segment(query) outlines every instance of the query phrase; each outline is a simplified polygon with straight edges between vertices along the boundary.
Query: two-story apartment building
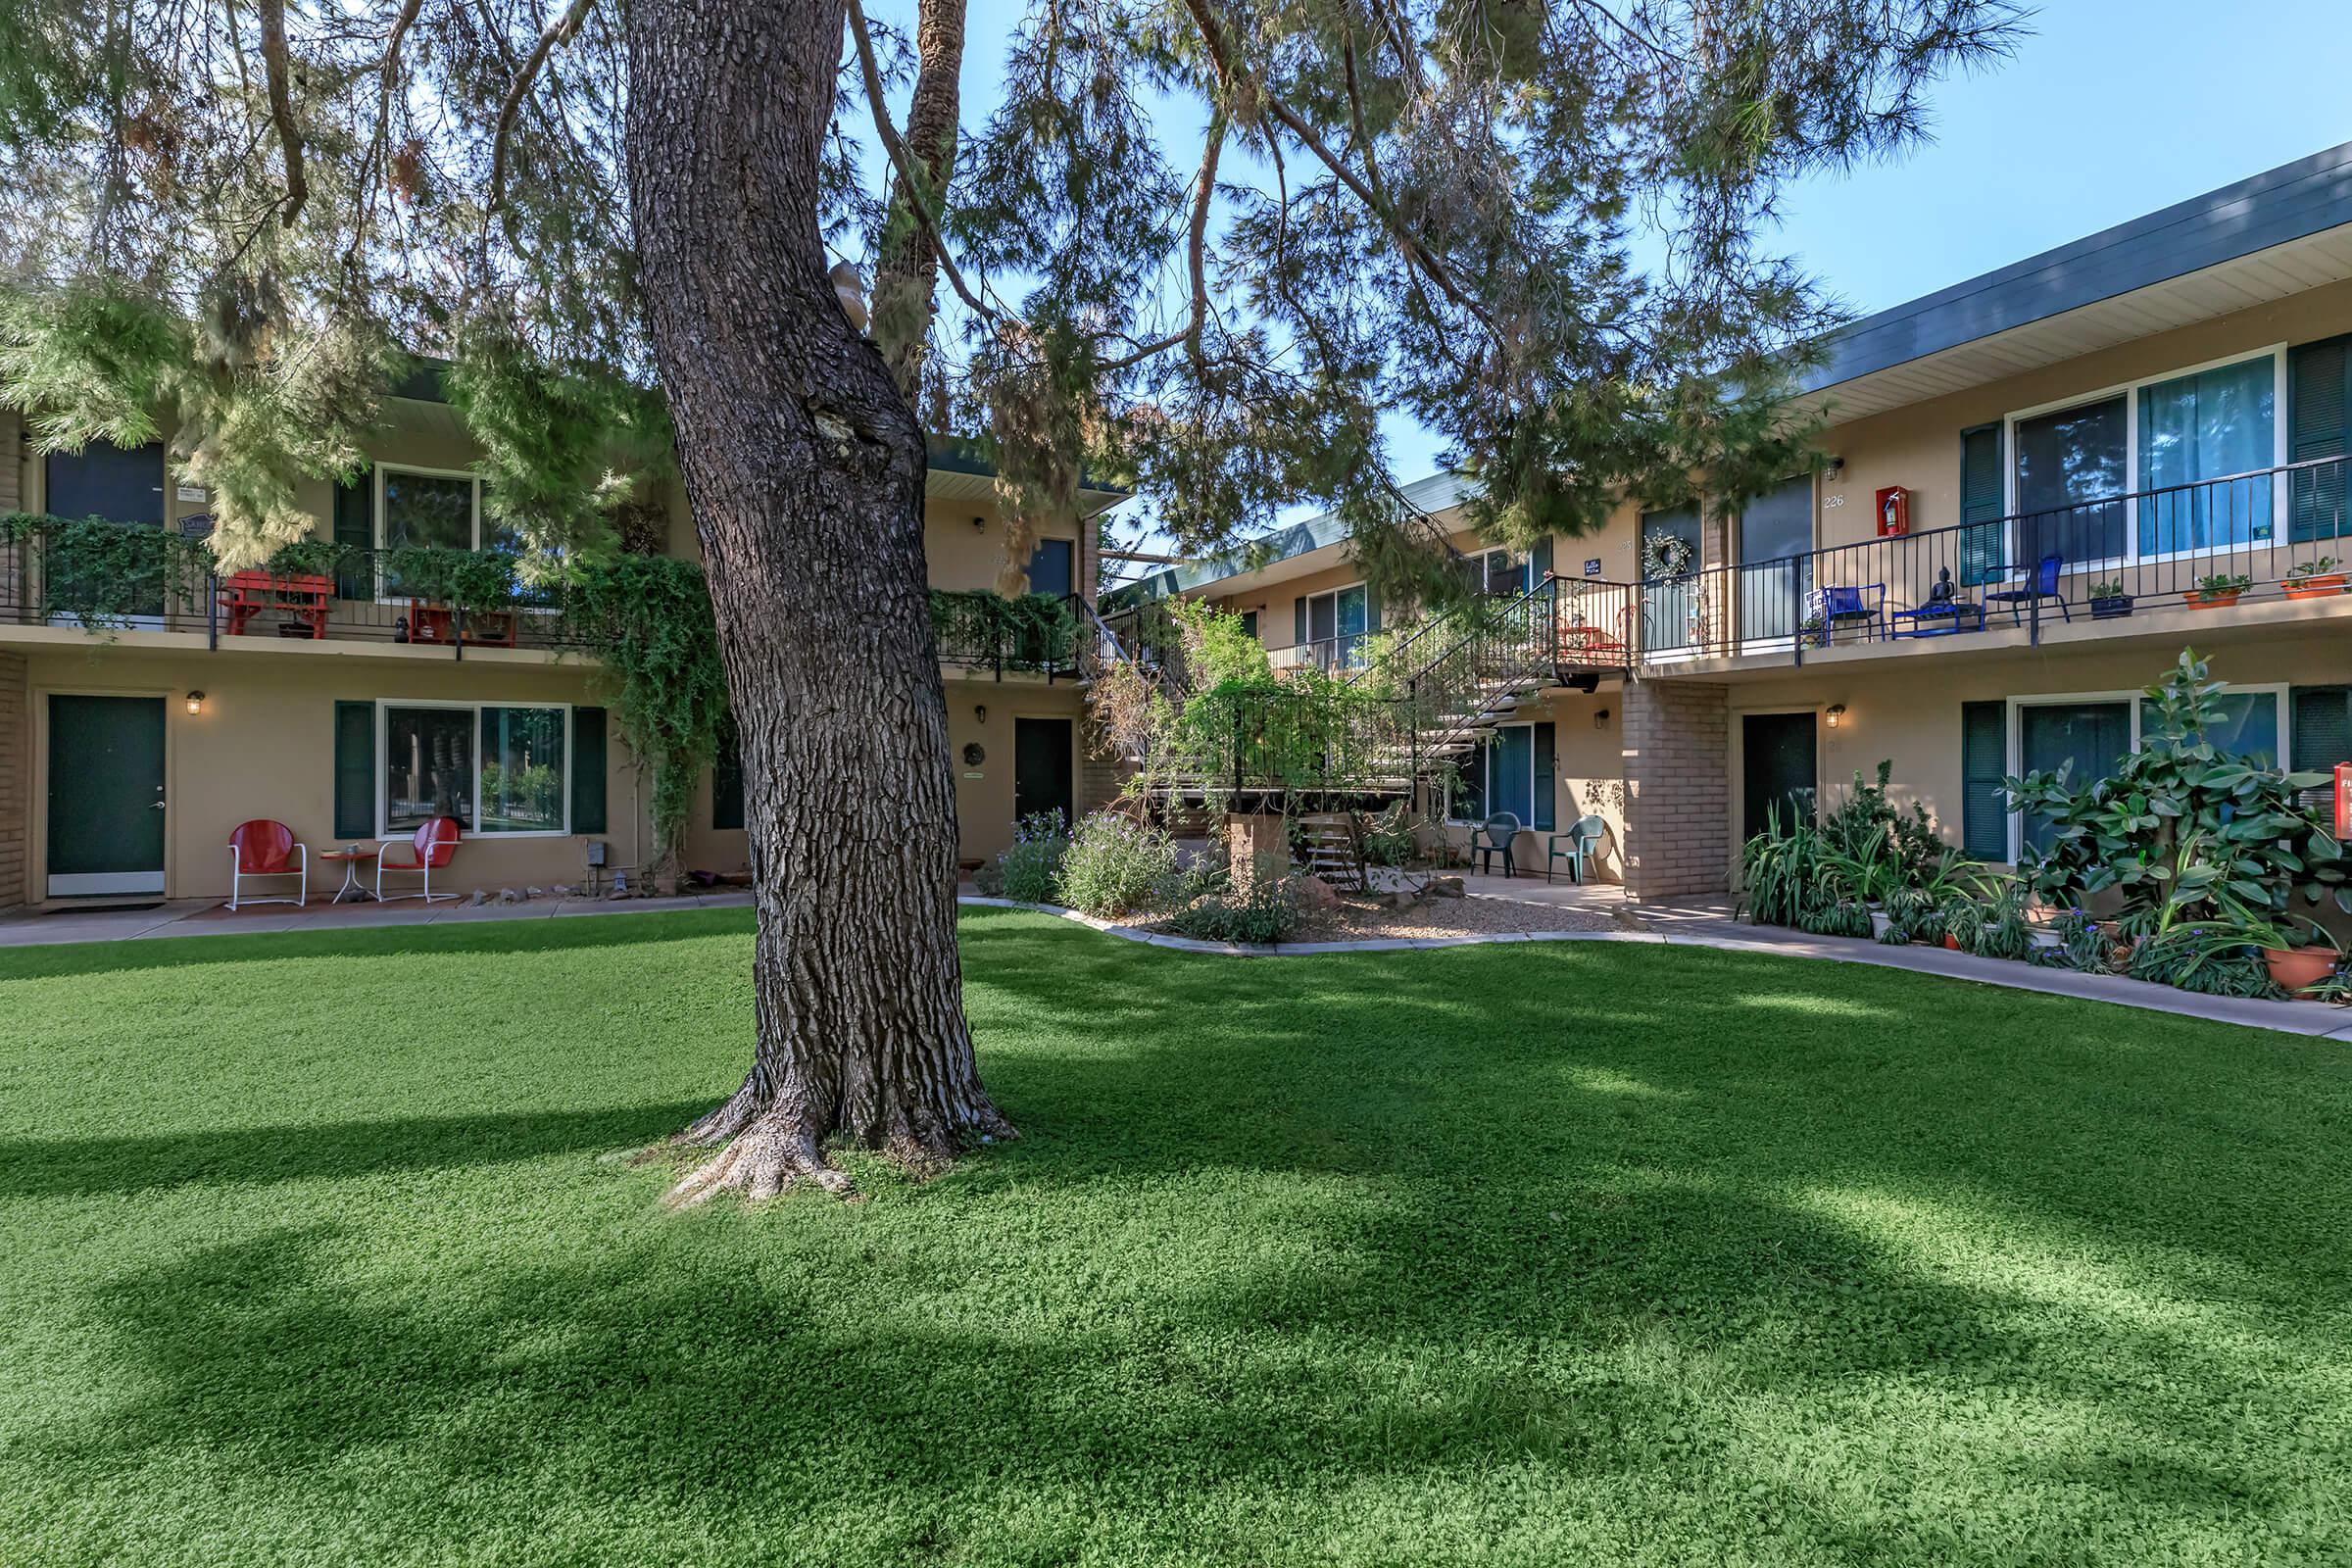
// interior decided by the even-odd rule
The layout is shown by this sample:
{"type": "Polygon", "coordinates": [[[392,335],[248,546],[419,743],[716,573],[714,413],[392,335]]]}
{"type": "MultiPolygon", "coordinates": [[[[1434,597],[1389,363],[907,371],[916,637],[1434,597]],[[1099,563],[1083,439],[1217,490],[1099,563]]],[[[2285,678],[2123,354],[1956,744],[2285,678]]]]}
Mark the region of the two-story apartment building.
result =
{"type": "MultiPolygon", "coordinates": [[[[229,892],[228,833],[247,818],[280,819],[314,852],[403,839],[431,816],[456,816],[466,839],[442,885],[453,890],[603,882],[645,866],[653,854],[645,779],[607,710],[603,673],[562,618],[525,593],[510,610],[466,612],[399,574],[410,547],[495,553],[511,547],[484,514],[473,447],[428,376],[388,400],[368,471],[353,484],[313,483],[300,495],[320,538],[344,547],[330,572],[229,576],[154,567],[156,551],[110,552],[111,533],[21,527],[0,540],[0,906],[80,899],[219,897],[229,892]]],[[[1004,848],[1017,812],[1087,805],[1076,661],[954,631],[941,638],[963,856],[977,859],[1004,848]]],[[[0,412],[0,510],[201,537],[207,497],[169,481],[164,447],[35,453],[14,416],[0,412]]],[[[947,444],[935,445],[927,486],[926,544],[934,589],[982,593],[997,584],[1006,543],[985,464],[947,444]]],[[[724,873],[747,865],[742,784],[730,753],[701,785],[684,863],[724,873]]],[[[1092,522],[1077,519],[1040,539],[1026,564],[1032,591],[1091,601],[1096,573],[1092,522]]],[[[688,511],[672,487],[654,547],[687,557],[697,550],[688,511]]],[[[340,868],[312,860],[312,897],[332,895],[340,868]]],[[[1092,489],[1081,498],[1089,514],[1120,498],[1092,489]]]]}
{"type": "MultiPolygon", "coordinates": [[[[1989,860],[2012,860],[2026,832],[1993,792],[2002,774],[2063,763],[2102,772],[2138,737],[2136,691],[2192,645],[2233,688],[2231,744],[2314,768],[2352,759],[2352,607],[2341,565],[2352,548],[2352,144],[2346,144],[1866,318],[1839,334],[1804,395],[1826,415],[1821,466],[1723,517],[1624,508],[1592,536],[1549,540],[1525,561],[1487,551],[1457,525],[1453,542],[1494,593],[1533,588],[1552,622],[1559,678],[1529,694],[1481,740],[1470,810],[1506,809],[1542,829],[1598,813],[1610,829],[1604,866],[1642,898],[1724,889],[1742,842],[1776,800],[1806,808],[1886,758],[1900,797],[1924,802],[1951,841],[1989,860]]],[[[1265,564],[1213,563],[1161,574],[1145,591],[1197,595],[1251,616],[1277,661],[1348,659],[1351,641],[1383,622],[1333,523],[1321,518],[1289,530],[1265,564]]],[[[1460,521],[1453,479],[1442,476],[1407,491],[1443,523],[1460,521]]]]}

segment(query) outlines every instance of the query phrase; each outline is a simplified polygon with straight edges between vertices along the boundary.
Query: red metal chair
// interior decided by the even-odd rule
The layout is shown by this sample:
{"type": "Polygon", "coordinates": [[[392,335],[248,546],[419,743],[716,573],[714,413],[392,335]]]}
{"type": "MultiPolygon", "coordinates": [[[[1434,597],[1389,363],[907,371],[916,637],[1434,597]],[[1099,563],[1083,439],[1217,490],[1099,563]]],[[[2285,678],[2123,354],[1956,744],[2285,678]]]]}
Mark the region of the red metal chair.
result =
{"type": "Polygon", "coordinates": [[[421,873],[423,886],[419,893],[400,897],[418,897],[428,904],[439,899],[455,899],[455,894],[433,895],[430,889],[431,871],[450,865],[459,845],[462,825],[456,818],[445,816],[432,819],[417,827],[409,845],[410,858],[396,861],[393,858],[400,845],[387,844],[377,861],[376,896],[379,902],[386,900],[382,880],[386,871],[421,873]]]}
{"type": "Polygon", "coordinates": [[[289,827],[273,819],[254,819],[243,822],[233,830],[228,845],[232,859],[232,895],[228,906],[232,911],[240,907],[241,884],[244,877],[299,877],[298,895],[290,899],[282,896],[242,902],[307,904],[307,846],[297,841],[289,827]]]}

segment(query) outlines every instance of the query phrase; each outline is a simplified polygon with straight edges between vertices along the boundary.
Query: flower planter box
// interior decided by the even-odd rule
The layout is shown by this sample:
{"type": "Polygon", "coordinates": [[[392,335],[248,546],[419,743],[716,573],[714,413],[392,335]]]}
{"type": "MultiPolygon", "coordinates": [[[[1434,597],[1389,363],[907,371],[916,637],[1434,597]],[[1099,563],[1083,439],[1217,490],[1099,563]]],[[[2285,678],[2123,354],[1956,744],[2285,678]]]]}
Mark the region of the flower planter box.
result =
{"type": "Polygon", "coordinates": [[[2346,573],[2336,572],[2311,575],[2298,579],[2290,579],[2283,584],[2284,595],[2290,599],[2307,599],[2337,596],[2345,591],[2346,573]]]}
{"type": "Polygon", "coordinates": [[[2130,595],[2093,599],[2089,602],[2093,619],[2120,618],[2132,614],[2134,601],[2130,595]]]}
{"type": "Polygon", "coordinates": [[[2211,593],[2194,590],[2183,592],[2183,601],[2189,608],[2224,608],[2234,605],[2238,600],[2243,590],[2211,593]]]}
{"type": "Polygon", "coordinates": [[[2266,949],[2263,957],[2272,981],[2291,996],[2297,996],[2329,977],[2335,969],[2337,955],[2328,947],[2311,946],[2283,950],[2266,949]]]}

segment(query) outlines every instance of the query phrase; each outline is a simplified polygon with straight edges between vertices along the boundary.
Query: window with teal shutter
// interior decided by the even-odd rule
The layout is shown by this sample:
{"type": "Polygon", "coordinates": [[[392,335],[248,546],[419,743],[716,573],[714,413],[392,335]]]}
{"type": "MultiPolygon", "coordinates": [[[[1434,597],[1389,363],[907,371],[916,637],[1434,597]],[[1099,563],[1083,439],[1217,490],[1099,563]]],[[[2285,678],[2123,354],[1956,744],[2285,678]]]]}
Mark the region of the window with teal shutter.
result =
{"type": "Polygon", "coordinates": [[[2005,508],[2003,433],[1999,424],[1986,424],[1962,431],[1960,519],[1966,526],[1959,543],[1963,585],[1977,586],[1997,580],[2002,574],[2005,553],[2001,520],[2005,508]]]}
{"type": "Polygon", "coordinates": [[[1545,721],[1533,724],[1534,816],[1532,826],[1539,831],[1551,831],[1556,823],[1555,793],[1555,760],[1556,734],[1554,722],[1545,721]]]}
{"type": "Polygon", "coordinates": [[[571,710],[572,742],[569,831],[575,835],[607,832],[608,788],[607,712],[603,708],[581,707],[571,710]]]}
{"type": "Polygon", "coordinates": [[[1294,646],[1302,648],[1308,642],[1308,610],[1307,601],[1303,596],[1294,600],[1295,612],[1295,625],[1294,646]]]}
{"type": "Polygon", "coordinates": [[[374,778],[375,705],[371,702],[339,701],[334,704],[333,722],[334,764],[333,779],[333,832],[339,840],[354,841],[376,836],[374,778]]]}
{"type": "Polygon", "coordinates": [[[2297,542],[2331,539],[2352,531],[2352,464],[2344,461],[2352,446],[2352,335],[2293,347],[2289,352],[2289,461],[2298,464],[2333,459],[2337,461],[2293,472],[2289,482],[2291,536],[2297,542]]]}
{"type": "Polygon", "coordinates": [[[2006,705],[2000,701],[1963,703],[1962,848],[1965,854],[1979,860],[2005,861],[2008,858],[2008,812],[2005,799],[1998,793],[2006,770],[2006,705]]]}
{"type": "MultiPolygon", "coordinates": [[[[2334,766],[2352,760],[2352,685],[2291,687],[2289,694],[2290,725],[2290,756],[2286,760],[2295,770],[2332,774],[2334,766]]],[[[2306,807],[2325,812],[2332,812],[2332,781],[2304,792],[2301,798],[2306,807]]],[[[2322,815],[2323,823],[2332,822],[2331,815],[2322,815]]]]}

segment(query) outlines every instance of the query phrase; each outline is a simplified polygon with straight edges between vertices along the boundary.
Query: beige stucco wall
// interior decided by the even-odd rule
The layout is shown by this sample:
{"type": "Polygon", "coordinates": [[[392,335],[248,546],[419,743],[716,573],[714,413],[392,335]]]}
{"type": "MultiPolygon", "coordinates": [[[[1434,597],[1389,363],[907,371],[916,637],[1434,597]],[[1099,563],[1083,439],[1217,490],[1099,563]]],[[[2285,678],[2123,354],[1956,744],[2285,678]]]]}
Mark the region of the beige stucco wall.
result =
{"type": "MultiPolygon", "coordinates": [[[[166,894],[174,898],[226,896],[229,886],[226,839],[236,822],[270,816],[287,823],[316,852],[340,846],[333,829],[334,705],[338,700],[598,704],[584,665],[503,661],[491,651],[473,651],[463,663],[442,653],[398,658],[379,648],[358,656],[335,653],[333,644],[295,644],[255,654],[135,649],[92,641],[24,647],[29,715],[29,842],[24,892],[38,899],[46,886],[46,697],[58,692],[159,696],[166,699],[166,894]],[[205,693],[202,712],[187,714],[183,698],[192,687],[205,693]]],[[[608,742],[608,826],[602,834],[548,837],[468,836],[450,871],[454,891],[578,881],[589,837],[607,841],[615,867],[638,863],[649,844],[630,758],[615,729],[608,742]]],[[[315,864],[312,890],[335,888],[341,871],[315,864]]]]}
{"type": "MultiPolygon", "coordinates": [[[[1072,804],[1080,813],[1103,805],[1104,789],[1089,787],[1082,689],[1070,683],[1008,678],[1005,682],[950,680],[945,691],[957,819],[959,858],[992,859],[1011,843],[1013,819],[1014,720],[1019,717],[1061,719],[1073,724],[1072,804]],[[979,743],[984,757],[977,765],[963,760],[964,747],[979,743]]],[[[711,781],[702,782],[689,835],[686,862],[689,867],[723,872],[749,869],[748,833],[738,829],[716,829],[711,824],[711,781]]]]}

